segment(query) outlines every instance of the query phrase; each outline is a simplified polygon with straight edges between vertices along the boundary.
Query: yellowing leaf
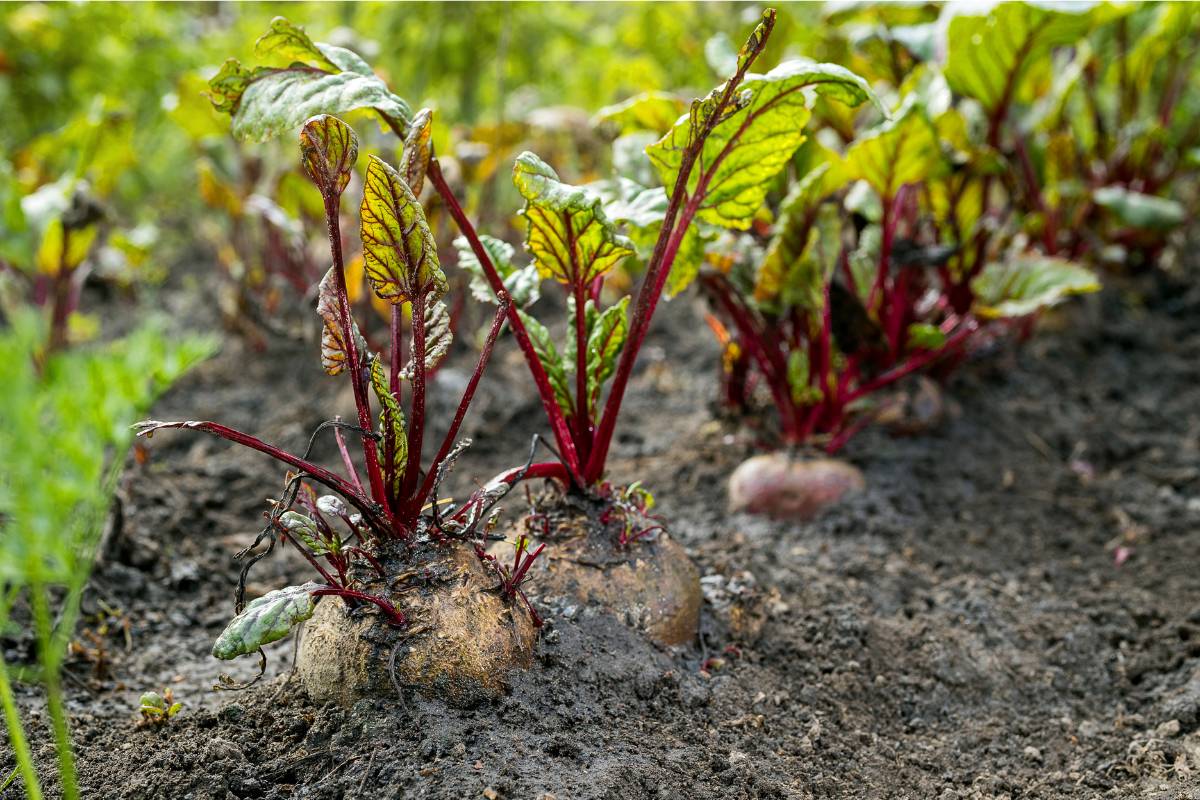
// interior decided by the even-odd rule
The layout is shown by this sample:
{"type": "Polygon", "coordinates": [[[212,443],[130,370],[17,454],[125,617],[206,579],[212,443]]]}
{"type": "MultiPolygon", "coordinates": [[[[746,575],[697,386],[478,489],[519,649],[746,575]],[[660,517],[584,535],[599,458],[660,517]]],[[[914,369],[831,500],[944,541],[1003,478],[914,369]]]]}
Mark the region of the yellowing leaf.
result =
{"type": "MultiPolygon", "coordinates": [[[[704,192],[697,218],[722,227],[746,229],[763,202],[771,180],[784,168],[805,138],[803,129],[810,117],[805,88],[853,107],[876,97],[863,79],[840,66],[794,59],[783,63],[765,75],[748,75],[740,87],[732,109],[715,127],[704,143],[703,150],[688,179],[688,193],[704,192]]],[[[685,153],[696,134],[697,124],[706,113],[705,108],[715,102],[711,95],[698,103],[690,115],[680,118],[669,132],[647,150],[666,187],[675,186],[685,153]]]]}
{"type": "Polygon", "coordinates": [[[97,235],[97,229],[94,224],[83,228],[66,229],[61,219],[56,219],[48,223],[36,255],[36,263],[39,271],[50,276],[56,276],[73,271],[85,260],[97,235]]]}
{"type": "Polygon", "coordinates": [[[978,100],[989,114],[1001,113],[1014,101],[1028,102],[1031,66],[1046,62],[1046,56],[1053,47],[1073,44],[1088,31],[1093,21],[1089,4],[1078,4],[1073,9],[1065,4],[1054,5],[1019,2],[1003,2],[996,4],[985,14],[958,14],[950,20],[947,30],[947,58],[944,71],[947,82],[955,92],[978,100]]]}
{"type": "Polygon", "coordinates": [[[95,340],[100,332],[100,318],[96,315],[73,311],[67,317],[67,341],[74,346],[95,340]]]}
{"type": "Polygon", "coordinates": [[[211,161],[206,158],[199,159],[196,165],[199,182],[199,189],[202,200],[211,208],[219,210],[230,216],[235,218],[240,216],[242,212],[242,201],[233,188],[217,174],[211,161]]]}
{"type": "Polygon", "coordinates": [[[622,102],[602,108],[596,115],[597,121],[615,125],[623,135],[639,131],[649,131],[660,135],[669,129],[686,109],[687,103],[679,96],[661,91],[654,91],[633,96],[622,102]]]}
{"type": "Polygon", "coordinates": [[[554,170],[532,153],[523,151],[514,163],[513,182],[527,202],[523,212],[528,224],[526,247],[533,256],[541,275],[569,286],[585,285],[606,272],[622,258],[634,252],[633,242],[618,233],[603,211],[603,198],[586,187],[572,186],[561,182],[554,170]]]}
{"type": "Polygon", "coordinates": [[[367,277],[377,295],[391,303],[410,302],[419,295],[426,295],[429,301],[438,300],[447,290],[446,278],[440,267],[435,243],[425,218],[424,211],[408,186],[394,169],[378,158],[370,155],[361,210],[361,236],[367,277]]]}
{"type": "Polygon", "coordinates": [[[971,286],[976,296],[975,313],[984,318],[1008,318],[1025,316],[1058,303],[1072,295],[1099,291],[1100,285],[1095,275],[1083,267],[1065,260],[1037,255],[1017,257],[1008,263],[989,263],[973,281],[971,286]]]}
{"type": "Polygon", "coordinates": [[[222,65],[214,76],[208,82],[208,97],[218,112],[233,114],[237,111],[244,93],[252,81],[266,73],[265,69],[253,70],[245,69],[237,59],[229,58],[222,65]]]}
{"type": "Polygon", "coordinates": [[[343,121],[331,115],[321,114],[308,119],[301,128],[300,144],[304,171],[325,196],[340,196],[348,184],[358,155],[358,138],[352,128],[343,121]]]}
{"type": "Polygon", "coordinates": [[[269,29],[255,42],[255,54],[261,57],[279,56],[284,66],[294,62],[310,63],[325,71],[337,71],[337,67],[327,59],[317,46],[307,35],[302,27],[294,25],[284,17],[278,16],[271,21],[269,29]]]}
{"type": "Polygon", "coordinates": [[[893,119],[858,138],[846,153],[845,164],[846,177],[851,180],[865,180],[885,202],[891,202],[902,186],[936,177],[944,171],[945,165],[937,135],[922,108],[915,104],[909,104],[893,119]]]}

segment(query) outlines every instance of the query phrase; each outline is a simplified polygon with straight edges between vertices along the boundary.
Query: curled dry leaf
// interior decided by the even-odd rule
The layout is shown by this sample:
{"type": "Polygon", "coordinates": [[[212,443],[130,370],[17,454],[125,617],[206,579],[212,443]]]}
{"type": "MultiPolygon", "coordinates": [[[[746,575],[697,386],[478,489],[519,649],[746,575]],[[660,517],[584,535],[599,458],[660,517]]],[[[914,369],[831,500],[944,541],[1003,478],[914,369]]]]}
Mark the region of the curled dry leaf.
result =
{"type": "Polygon", "coordinates": [[[420,196],[424,183],[425,176],[433,153],[431,136],[432,130],[432,110],[423,108],[413,118],[404,145],[400,171],[415,196],[420,196]]]}
{"type": "MultiPolygon", "coordinates": [[[[342,373],[350,359],[350,353],[339,318],[334,268],[330,268],[319,285],[317,312],[322,320],[321,359],[323,369],[332,377],[342,373]]],[[[361,335],[356,323],[351,322],[352,335],[356,338],[357,352],[361,354],[368,352],[367,344],[361,335]]]]}

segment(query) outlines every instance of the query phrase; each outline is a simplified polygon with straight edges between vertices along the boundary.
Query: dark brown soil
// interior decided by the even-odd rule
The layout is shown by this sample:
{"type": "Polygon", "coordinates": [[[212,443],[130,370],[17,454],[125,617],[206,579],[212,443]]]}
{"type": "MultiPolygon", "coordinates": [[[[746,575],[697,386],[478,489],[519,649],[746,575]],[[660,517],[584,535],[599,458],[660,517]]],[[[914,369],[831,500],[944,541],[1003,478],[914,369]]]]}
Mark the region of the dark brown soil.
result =
{"type": "MultiPolygon", "coordinates": [[[[209,657],[211,643],[231,613],[238,566],[231,555],[251,540],[266,498],[278,491],[283,474],[263,457],[184,432],[156,436],[144,465],[131,464],[121,487],[123,524],[109,542],[87,596],[80,641],[106,621],[102,670],[80,655],[69,666],[70,707],[85,796],[97,798],[796,798],[823,797],[993,798],[1199,797],[1200,763],[1200,292],[1159,287],[1140,304],[1115,289],[1077,303],[1023,349],[994,352],[960,370],[948,390],[963,411],[932,434],[899,440],[870,429],[845,454],[867,475],[867,491],[812,523],[789,525],[725,513],[724,482],[754,438],[711,416],[715,354],[688,299],[665,306],[623,421],[613,478],[643,478],[706,577],[701,641],[677,654],[658,649],[615,619],[561,603],[550,604],[534,668],[515,678],[511,696],[464,711],[413,696],[361,702],[349,710],[311,705],[290,669],[291,642],[272,646],[267,679],[246,692],[212,692],[224,664],[209,657]],[[138,727],[134,703],[140,691],[172,686],[184,712],[161,728],[138,727]]],[[[314,348],[281,341],[256,354],[232,342],[156,408],[155,417],[217,418],[298,449],[330,409],[346,412],[349,397],[320,373],[314,348]]],[[[521,460],[541,415],[510,345],[504,345],[468,424],[477,443],[459,463],[458,492],[521,460]]],[[[252,593],[309,578],[303,562],[285,555],[264,560],[251,575],[252,593]]],[[[53,763],[42,716],[32,726],[39,763],[53,763]]],[[[460,382],[470,356],[463,352],[438,383],[460,382]]],[[[10,659],[28,658],[21,642],[4,642],[10,659]]],[[[235,678],[251,678],[255,662],[232,664],[235,678]]],[[[19,699],[32,714],[39,698],[24,692],[19,699]]],[[[12,759],[0,749],[0,772],[12,759]]],[[[522,511],[515,494],[507,513],[522,511]]]]}

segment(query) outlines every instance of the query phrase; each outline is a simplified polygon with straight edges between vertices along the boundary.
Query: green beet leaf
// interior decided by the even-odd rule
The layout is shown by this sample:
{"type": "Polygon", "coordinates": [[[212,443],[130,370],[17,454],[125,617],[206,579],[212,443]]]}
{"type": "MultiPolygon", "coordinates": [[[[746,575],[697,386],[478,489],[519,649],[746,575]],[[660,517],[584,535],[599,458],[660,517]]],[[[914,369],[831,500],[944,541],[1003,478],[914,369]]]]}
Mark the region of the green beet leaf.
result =
{"type": "Polygon", "coordinates": [[[669,200],[668,196],[662,187],[646,187],[631,179],[623,177],[596,182],[586,187],[598,193],[604,200],[604,212],[613,222],[626,223],[636,229],[652,230],[657,234],[665,215],[669,200]]]}
{"type": "MultiPolygon", "coordinates": [[[[725,115],[706,140],[700,158],[688,178],[689,196],[700,190],[704,194],[697,216],[701,220],[727,228],[746,229],[765,199],[770,183],[786,165],[805,138],[803,130],[811,115],[805,89],[854,107],[869,100],[879,103],[864,79],[840,66],[792,59],[763,75],[746,75],[732,112],[725,115]]],[[[707,97],[691,115],[681,117],[662,139],[647,150],[666,187],[674,187],[683,162],[684,153],[696,133],[698,119],[704,115],[705,104],[715,103],[707,97]]]]}
{"type": "Polygon", "coordinates": [[[648,131],[660,135],[671,127],[687,107],[687,103],[677,95],[659,91],[654,91],[633,96],[622,102],[602,108],[595,116],[596,121],[614,126],[623,134],[648,131]]]}
{"type": "Polygon", "coordinates": [[[808,212],[806,224],[797,227],[791,236],[796,240],[786,246],[788,257],[782,257],[783,245],[769,251],[761,263],[756,276],[752,296],[755,304],[764,309],[775,312],[794,306],[818,314],[824,303],[824,288],[830,279],[840,251],[841,222],[836,206],[830,204],[820,205],[818,200],[808,212]]]}
{"type": "Polygon", "coordinates": [[[249,141],[265,141],[298,128],[306,119],[319,114],[342,115],[359,109],[373,109],[401,128],[407,127],[412,112],[404,100],[391,92],[360,57],[348,50],[313,41],[298,27],[278,16],[256,44],[256,55],[283,66],[246,69],[235,59],[228,59],[209,83],[211,101],[217,109],[232,116],[232,132],[236,138],[249,141]]]}
{"type": "Polygon", "coordinates": [[[393,489],[399,490],[408,457],[408,442],[404,415],[396,396],[391,392],[386,371],[381,358],[376,356],[371,359],[370,372],[371,386],[380,405],[380,432],[384,438],[384,442],[392,448],[392,459],[387,471],[392,477],[393,489]]]}
{"type": "Polygon", "coordinates": [[[278,523],[299,540],[315,554],[319,555],[336,551],[337,543],[328,541],[322,536],[321,532],[314,521],[308,517],[293,511],[286,511],[278,518],[278,523]]]}
{"type": "Polygon", "coordinates": [[[311,617],[315,609],[316,599],[311,592],[327,587],[310,581],[300,586],[291,586],[270,592],[250,602],[226,627],[213,646],[212,653],[217,659],[228,660],[254,652],[265,645],[283,638],[297,625],[311,617]]]}
{"type": "Polygon", "coordinates": [[[1092,272],[1070,261],[1038,255],[1017,257],[1008,263],[989,263],[971,284],[976,296],[975,313],[984,318],[1011,318],[1025,316],[1056,304],[1073,295],[1098,291],[1101,286],[1092,272]]]}
{"type": "MultiPolygon", "coordinates": [[[[519,308],[528,307],[539,299],[541,278],[535,264],[520,266],[514,263],[515,249],[508,242],[486,235],[479,235],[480,242],[490,258],[514,304],[519,308]]],[[[453,244],[458,253],[458,266],[471,274],[470,289],[474,298],[481,302],[495,303],[496,299],[479,261],[466,238],[460,236],[455,239],[453,244]]]]}
{"type": "Polygon", "coordinates": [[[541,275],[569,286],[586,285],[605,273],[621,259],[634,252],[634,243],[620,234],[603,210],[603,197],[586,187],[576,187],[561,182],[554,170],[532,153],[524,152],[518,156],[513,169],[513,183],[527,202],[523,212],[528,224],[526,246],[533,257],[541,275]]]}
{"type": "Polygon", "coordinates": [[[360,109],[373,108],[387,117],[405,121],[410,111],[402,99],[392,94],[380,79],[347,72],[332,74],[305,69],[270,70],[250,81],[241,96],[233,117],[232,133],[240,140],[262,142],[294,130],[308,118],[319,113],[342,115],[360,109]]]}
{"type": "MultiPolygon", "coordinates": [[[[585,401],[588,413],[594,413],[603,385],[613,374],[628,332],[627,312],[630,298],[626,295],[620,301],[601,312],[592,300],[586,300],[584,311],[584,329],[586,333],[586,346],[587,397],[585,401]]],[[[575,372],[577,359],[575,338],[572,334],[568,339],[562,355],[562,362],[566,373],[571,374],[575,372]]],[[[568,330],[574,332],[576,308],[573,298],[568,298],[568,330]]]]}
{"type": "Polygon", "coordinates": [[[1094,202],[1099,206],[1108,210],[1123,224],[1130,227],[1145,230],[1166,230],[1182,224],[1186,216],[1185,208],[1179,202],[1166,198],[1136,192],[1117,186],[1108,186],[1096,190],[1093,195],[1094,202]]]}
{"type": "Polygon", "coordinates": [[[559,407],[567,417],[573,416],[574,411],[563,358],[559,355],[547,328],[532,316],[521,311],[520,317],[526,329],[535,352],[545,371],[559,407]]]}
{"type": "Polygon", "coordinates": [[[588,395],[587,402],[591,411],[595,409],[603,384],[610,378],[614,371],[628,332],[627,309],[631,298],[627,294],[618,302],[603,311],[589,328],[587,343],[587,379],[588,395]]]}
{"type": "Polygon", "coordinates": [[[778,294],[788,269],[800,259],[809,242],[809,234],[816,221],[821,201],[840,188],[846,181],[846,172],[837,168],[836,154],[818,145],[811,163],[816,163],[803,178],[794,184],[781,204],[773,235],[757,275],[753,298],[759,302],[767,301],[778,294]]]}
{"type": "Polygon", "coordinates": [[[917,349],[936,350],[944,345],[946,337],[938,326],[927,323],[913,323],[907,327],[907,342],[909,347],[917,349]]]}
{"type": "Polygon", "coordinates": [[[435,243],[423,210],[410,188],[396,170],[378,158],[370,155],[361,207],[361,234],[366,275],[374,290],[380,298],[392,303],[411,302],[419,296],[429,295],[429,300],[438,300],[447,290],[446,278],[440,267],[435,243]]]}
{"type": "MultiPolygon", "coordinates": [[[[601,181],[589,185],[605,198],[604,209],[609,218],[615,222],[628,224],[631,239],[634,243],[641,258],[649,258],[660,231],[669,200],[665,190],[658,186],[646,187],[624,176],[613,180],[601,181]]],[[[666,296],[675,296],[684,290],[698,275],[705,253],[705,236],[699,225],[691,225],[684,234],[665,285],[666,296]]]]}
{"type": "Polygon", "coordinates": [[[792,399],[799,405],[810,405],[820,402],[822,395],[820,388],[811,384],[811,370],[807,351],[801,348],[792,350],[788,355],[787,368],[787,381],[792,399]]]}

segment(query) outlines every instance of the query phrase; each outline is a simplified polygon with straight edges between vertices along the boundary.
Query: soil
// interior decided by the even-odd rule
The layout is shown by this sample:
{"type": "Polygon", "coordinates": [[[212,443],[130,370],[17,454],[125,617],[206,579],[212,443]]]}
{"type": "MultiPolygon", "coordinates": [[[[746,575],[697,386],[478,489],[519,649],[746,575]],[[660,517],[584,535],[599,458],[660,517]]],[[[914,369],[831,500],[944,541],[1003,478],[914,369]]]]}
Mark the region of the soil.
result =
{"type": "MultiPolygon", "coordinates": [[[[96,798],[841,798],[1200,798],[1200,344],[1200,292],[1159,280],[1081,300],[1046,320],[1039,335],[1020,348],[1002,348],[964,366],[947,385],[960,410],[935,431],[906,439],[867,429],[844,454],[866,474],[868,489],[810,523],[780,523],[726,512],[725,480],[761,437],[713,414],[716,354],[689,299],[664,305],[626,407],[611,476],[643,480],[705,577],[700,639],[676,651],[659,648],[615,618],[564,603],[541,604],[546,621],[532,669],[514,676],[510,694],[463,711],[415,694],[361,701],[349,709],[310,703],[291,668],[292,642],[272,645],[266,677],[247,691],[212,691],[220,672],[250,680],[257,661],[216,662],[208,650],[231,613],[238,570],[233,554],[252,540],[266,498],[279,492],[283,474],[263,457],[189,432],[161,432],[129,466],[121,485],[118,520],[87,593],[78,641],[92,650],[70,660],[67,684],[84,795],[96,798]],[[164,726],[137,725],[138,693],[171,686],[184,711],[164,726]]],[[[260,354],[231,339],[223,351],[171,392],[154,411],[155,418],[216,418],[299,450],[330,408],[346,413],[350,397],[320,372],[314,347],[277,338],[260,354]]],[[[500,347],[467,426],[475,442],[453,477],[457,493],[522,460],[542,417],[510,341],[500,347]]],[[[250,573],[250,595],[310,578],[295,554],[276,554],[250,573]]],[[[49,775],[54,758],[37,695],[18,686],[39,761],[49,775]]],[[[436,380],[443,389],[462,383],[471,359],[464,350],[436,380]]],[[[10,660],[29,659],[26,641],[1,641],[10,660]]],[[[515,493],[504,505],[514,518],[524,503],[515,493]]],[[[0,773],[12,768],[11,756],[0,748],[0,773]]],[[[332,457],[332,441],[320,441],[317,455],[332,457]]]]}

